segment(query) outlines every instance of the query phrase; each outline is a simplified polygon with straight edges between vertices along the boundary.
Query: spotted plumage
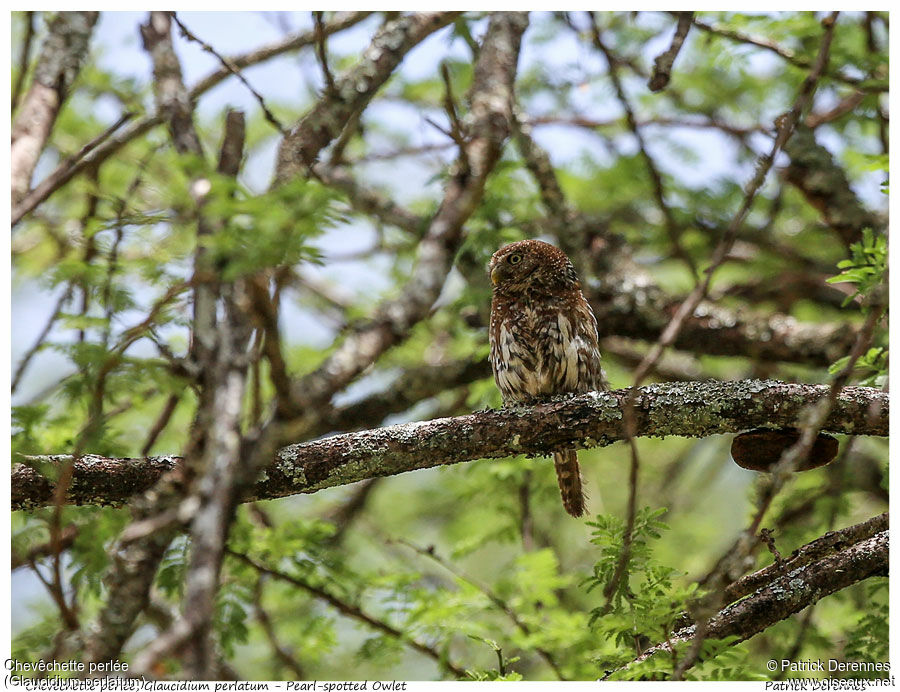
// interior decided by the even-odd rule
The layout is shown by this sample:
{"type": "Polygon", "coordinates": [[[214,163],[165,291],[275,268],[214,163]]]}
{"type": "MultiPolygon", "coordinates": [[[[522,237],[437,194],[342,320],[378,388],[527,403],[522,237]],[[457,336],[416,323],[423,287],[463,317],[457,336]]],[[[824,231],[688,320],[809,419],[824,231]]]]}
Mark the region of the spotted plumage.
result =
{"type": "MultiPolygon", "coordinates": [[[[493,289],[490,325],[490,357],[495,379],[505,403],[530,403],[556,395],[608,389],[600,361],[596,319],[584,296],[575,270],[565,253],[550,244],[535,240],[524,240],[500,248],[492,257],[489,268],[493,289]]],[[[563,504],[567,512],[576,518],[584,513],[584,497],[576,450],[566,449],[553,454],[563,504]]]]}

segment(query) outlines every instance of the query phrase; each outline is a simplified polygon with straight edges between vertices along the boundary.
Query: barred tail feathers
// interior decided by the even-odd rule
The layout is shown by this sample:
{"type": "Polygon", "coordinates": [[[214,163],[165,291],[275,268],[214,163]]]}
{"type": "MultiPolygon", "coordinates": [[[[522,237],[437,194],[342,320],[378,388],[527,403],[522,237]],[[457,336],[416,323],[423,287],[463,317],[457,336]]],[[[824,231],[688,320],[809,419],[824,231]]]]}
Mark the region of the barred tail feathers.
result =
{"type": "Polygon", "coordinates": [[[577,518],[582,516],[585,511],[585,498],[576,450],[570,449],[553,453],[553,458],[562,500],[565,510],[572,516],[577,518]]]}

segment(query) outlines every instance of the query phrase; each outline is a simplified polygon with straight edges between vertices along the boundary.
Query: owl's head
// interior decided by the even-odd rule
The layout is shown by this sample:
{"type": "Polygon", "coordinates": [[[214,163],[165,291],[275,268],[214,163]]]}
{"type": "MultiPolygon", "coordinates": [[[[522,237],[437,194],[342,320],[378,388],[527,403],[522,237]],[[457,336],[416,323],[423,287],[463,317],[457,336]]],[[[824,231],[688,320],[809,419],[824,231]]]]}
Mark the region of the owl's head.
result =
{"type": "Polygon", "coordinates": [[[529,239],[506,245],[494,253],[489,264],[489,270],[494,292],[499,293],[515,294],[525,291],[550,291],[578,287],[578,280],[574,267],[564,252],[554,246],[542,241],[529,239]]]}

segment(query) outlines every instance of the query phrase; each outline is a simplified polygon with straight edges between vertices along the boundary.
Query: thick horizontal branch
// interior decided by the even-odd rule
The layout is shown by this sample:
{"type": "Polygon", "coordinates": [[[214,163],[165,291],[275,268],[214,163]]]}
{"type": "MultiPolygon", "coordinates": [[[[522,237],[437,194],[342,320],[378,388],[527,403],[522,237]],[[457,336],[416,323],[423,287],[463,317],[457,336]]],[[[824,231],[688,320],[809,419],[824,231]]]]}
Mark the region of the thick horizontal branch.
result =
{"type": "MultiPolygon", "coordinates": [[[[719,356],[742,356],[766,361],[793,362],[816,366],[827,366],[847,353],[856,338],[856,330],[844,323],[816,323],[802,322],[787,314],[762,314],[734,309],[705,300],[700,302],[691,315],[686,318],[673,346],[681,350],[719,356]]],[[[634,261],[627,246],[619,247],[609,246],[592,252],[593,271],[598,280],[588,286],[587,292],[597,319],[600,336],[616,336],[655,342],[672,319],[684,299],[671,297],[634,261]]]]}
{"type": "MultiPolygon", "coordinates": [[[[403,424],[341,435],[283,447],[245,500],[275,498],[353,483],[366,479],[484,458],[500,458],[518,454],[544,456],[559,448],[604,446],[623,439],[622,410],[630,389],[596,392],[553,401],[530,408],[489,410],[458,417],[403,424]]],[[[640,387],[635,435],[699,437],[736,432],[759,427],[781,428],[795,426],[806,406],[828,395],[828,386],[751,380],[727,382],[712,381],[657,384],[640,387]]],[[[179,457],[170,456],[141,459],[115,459],[88,455],[78,459],[66,501],[70,504],[124,504],[131,496],[146,489],[179,463],[179,457]]],[[[877,388],[844,387],[822,429],[827,432],[882,436],[888,435],[888,395],[877,388]]],[[[13,467],[11,495],[13,510],[45,506],[52,501],[55,484],[32,467],[42,464],[56,468],[70,456],[29,457],[31,465],[17,464],[13,467]]]]}

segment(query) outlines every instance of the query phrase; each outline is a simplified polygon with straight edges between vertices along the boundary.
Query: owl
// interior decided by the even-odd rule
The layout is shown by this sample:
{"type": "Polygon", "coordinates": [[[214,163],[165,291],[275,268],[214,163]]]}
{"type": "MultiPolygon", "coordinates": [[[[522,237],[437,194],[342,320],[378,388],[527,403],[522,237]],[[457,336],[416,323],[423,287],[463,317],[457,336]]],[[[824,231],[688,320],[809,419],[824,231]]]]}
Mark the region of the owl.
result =
{"type": "MultiPolygon", "coordinates": [[[[550,244],[536,240],[525,240],[501,247],[491,258],[489,269],[493,290],[489,333],[492,370],[505,403],[532,403],[557,395],[608,389],[600,358],[596,318],[584,296],[574,267],[564,252],[550,244]]],[[[585,512],[585,497],[575,448],[554,452],[553,457],[564,508],[571,516],[578,517],[585,512]]]]}

